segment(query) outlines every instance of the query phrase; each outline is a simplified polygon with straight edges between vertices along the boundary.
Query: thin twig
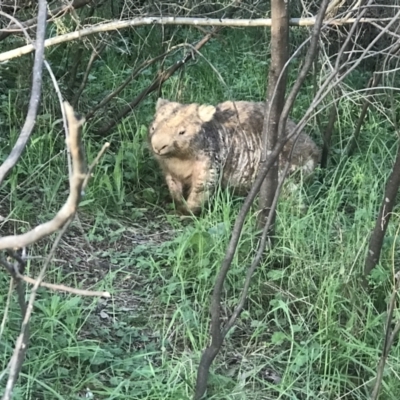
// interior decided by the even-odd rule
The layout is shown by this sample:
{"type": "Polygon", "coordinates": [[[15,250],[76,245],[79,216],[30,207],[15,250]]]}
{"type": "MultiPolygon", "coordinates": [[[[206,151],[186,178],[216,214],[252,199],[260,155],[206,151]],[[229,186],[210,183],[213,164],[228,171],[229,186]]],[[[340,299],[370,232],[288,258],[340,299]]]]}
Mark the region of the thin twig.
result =
{"type": "Polygon", "coordinates": [[[327,167],[330,148],[331,144],[331,140],[333,131],[337,118],[338,114],[337,107],[337,99],[334,99],[329,112],[328,122],[322,135],[323,143],[320,166],[323,170],[327,167]]]}
{"type": "Polygon", "coordinates": [[[87,174],[82,186],[82,190],[84,190],[86,188],[88,181],[91,177],[94,167],[96,166],[100,159],[103,155],[105,151],[109,148],[110,144],[109,142],[106,142],[93,161],[89,167],[88,170],[87,174]]]}

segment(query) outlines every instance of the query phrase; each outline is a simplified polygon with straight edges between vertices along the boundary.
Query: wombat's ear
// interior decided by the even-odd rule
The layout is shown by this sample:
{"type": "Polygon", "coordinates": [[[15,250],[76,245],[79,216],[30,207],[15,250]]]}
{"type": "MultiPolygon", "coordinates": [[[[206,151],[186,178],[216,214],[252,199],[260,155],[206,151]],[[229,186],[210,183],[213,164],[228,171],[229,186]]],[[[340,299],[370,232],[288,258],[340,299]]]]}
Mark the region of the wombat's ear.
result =
{"type": "Polygon", "coordinates": [[[203,122],[206,122],[211,121],[216,111],[216,109],[214,106],[210,105],[200,105],[198,109],[198,113],[200,118],[203,122]]]}
{"type": "Polygon", "coordinates": [[[161,98],[158,98],[156,105],[156,111],[161,107],[166,104],[170,102],[169,101],[165,99],[161,98]]]}

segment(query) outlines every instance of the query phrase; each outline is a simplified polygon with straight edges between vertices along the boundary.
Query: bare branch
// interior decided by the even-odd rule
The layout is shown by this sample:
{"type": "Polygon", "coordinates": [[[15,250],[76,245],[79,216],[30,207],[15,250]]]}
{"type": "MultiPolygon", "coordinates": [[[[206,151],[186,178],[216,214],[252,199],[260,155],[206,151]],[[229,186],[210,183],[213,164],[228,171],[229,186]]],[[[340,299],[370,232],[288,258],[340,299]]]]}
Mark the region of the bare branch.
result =
{"type": "MultiPolygon", "coordinates": [[[[45,47],[48,47],[67,42],[79,39],[83,37],[98,33],[123,29],[135,26],[154,25],[176,25],[199,26],[228,27],[271,27],[271,19],[222,19],[177,17],[146,17],[144,18],[135,18],[131,20],[106,23],[61,35],[45,40],[45,47]]],[[[355,22],[362,23],[385,22],[390,21],[392,18],[384,18],[380,19],[374,18],[347,18],[343,19],[333,19],[326,22],[327,24],[334,25],[351,24],[355,22]]],[[[29,44],[0,54],[0,62],[12,59],[32,52],[35,48],[29,44]]],[[[312,26],[316,24],[318,18],[293,18],[288,21],[291,26],[312,26]]]]}
{"type": "MultiPolygon", "coordinates": [[[[363,103],[361,110],[360,115],[357,121],[357,124],[351,139],[348,144],[346,153],[348,157],[352,156],[354,152],[360,132],[366,116],[369,107],[373,101],[373,98],[365,97],[363,103]]],[[[370,96],[373,96],[375,90],[379,84],[381,79],[382,75],[375,72],[374,71],[373,75],[368,83],[368,88],[371,88],[370,96]]]]}
{"type": "Polygon", "coordinates": [[[103,146],[94,160],[90,166],[89,166],[87,174],[82,186],[82,190],[84,190],[86,187],[89,179],[90,179],[93,170],[106,150],[109,148],[110,144],[109,142],[106,142],[103,146]]]}
{"type": "Polygon", "coordinates": [[[0,167],[0,186],[8,173],[16,164],[25,148],[31,134],[34,128],[41,95],[43,62],[44,58],[44,43],[46,28],[47,5],[45,0],[39,0],[38,23],[36,41],[35,45],[32,45],[34,50],[36,47],[33,71],[32,82],[32,87],[27,116],[24,125],[18,138],[10,154],[0,167]]]}

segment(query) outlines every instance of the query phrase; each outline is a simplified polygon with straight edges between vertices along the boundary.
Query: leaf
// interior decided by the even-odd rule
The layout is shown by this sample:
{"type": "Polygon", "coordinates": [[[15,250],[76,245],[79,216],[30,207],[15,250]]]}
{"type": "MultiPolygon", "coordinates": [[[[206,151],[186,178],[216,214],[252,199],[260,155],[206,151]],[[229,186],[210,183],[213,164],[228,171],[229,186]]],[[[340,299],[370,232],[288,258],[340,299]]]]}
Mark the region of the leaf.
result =
{"type": "Polygon", "coordinates": [[[274,332],[274,333],[271,338],[271,343],[275,345],[280,345],[284,343],[287,339],[285,334],[282,332],[274,332]]]}

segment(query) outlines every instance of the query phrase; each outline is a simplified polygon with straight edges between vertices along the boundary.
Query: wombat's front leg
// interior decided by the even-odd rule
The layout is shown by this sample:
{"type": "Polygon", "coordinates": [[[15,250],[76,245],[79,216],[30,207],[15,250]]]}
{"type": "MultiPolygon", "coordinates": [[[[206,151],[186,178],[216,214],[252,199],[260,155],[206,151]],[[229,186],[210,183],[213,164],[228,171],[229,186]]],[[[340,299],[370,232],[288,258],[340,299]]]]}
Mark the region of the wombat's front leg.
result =
{"type": "Polygon", "coordinates": [[[183,190],[183,186],[182,183],[178,180],[174,179],[170,174],[166,174],[165,178],[167,183],[170,194],[175,204],[177,209],[179,210],[185,207],[184,202],[183,190]]]}
{"type": "Polygon", "coordinates": [[[215,188],[216,183],[217,179],[215,171],[207,166],[208,167],[203,168],[199,168],[194,171],[192,178],[192,183],[191,188],[186,204],[188,210],[194,214],[199,214],[203,205],[208,201],[215,188]]]}

